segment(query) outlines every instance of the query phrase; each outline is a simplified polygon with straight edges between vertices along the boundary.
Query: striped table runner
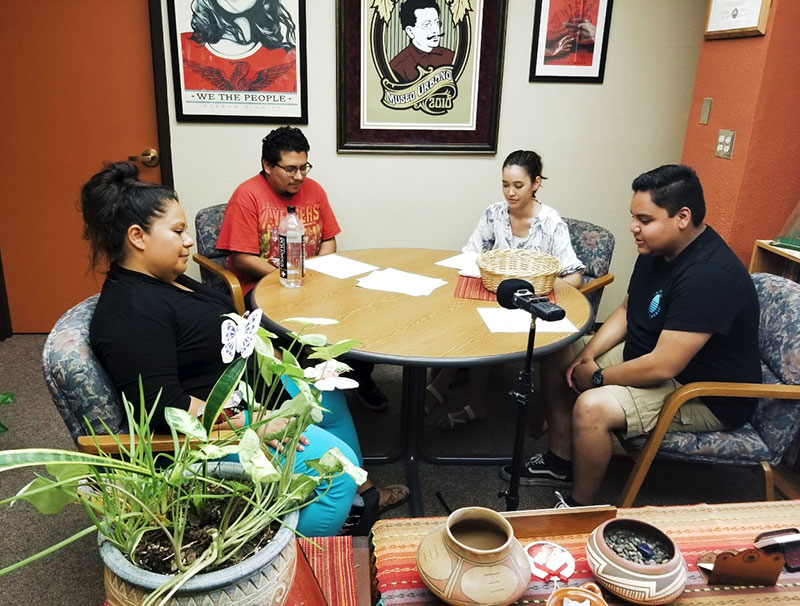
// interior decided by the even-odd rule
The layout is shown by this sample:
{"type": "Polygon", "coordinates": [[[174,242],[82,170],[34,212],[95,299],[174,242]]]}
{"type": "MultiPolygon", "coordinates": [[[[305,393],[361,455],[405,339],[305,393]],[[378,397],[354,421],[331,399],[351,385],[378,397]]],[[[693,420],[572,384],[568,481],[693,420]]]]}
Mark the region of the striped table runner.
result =
{"type": "MultiPolygon", "coordinates": [[[[759,533],[769,530],[800,526],[800,501],[778,501],[774,502],[619,509],[616,516],[646,521],[665,531],[680,547],[688,566],[689,580],[682,596],[672,603],[677,606],[748,606],[761,603],[773,605],[800,605],[800,574],[783,571],[776,586],[708,586],[696,566],[697,557],[704,553],[749,548],[759,533]]],[[[425,534],[443,522],[445,518],[406,519],[382,520],[375,524],[372,533],[375,579],[382,606],[417,606],[441,604],[422,583],[415,566],[415,553],[419,542],[425,534]]],[[[586,534],[530,537],[518,537],[523,545],[534,540],[549,540],[563,545],[576,558],[576,570],[568,585],[579,585],[593,579],[585,557],[586,534]]],[[[517,604],[544,604],[553,588],[552,583],[533,582],[517,604]]],[[[608,603],[613,606],[628,604],[603,591],[608,603]]]]}
{"type": "Polygon", "coordinates": [[[329,606],[354,606],[358,604],[356,592],[356,585],[353,554],[352,536],[340,537],[315,537],[310,540],[298,539],[323,593],[326,597],[329,606]],[[315,542],[321,549],[316,547],[315,542]]]}

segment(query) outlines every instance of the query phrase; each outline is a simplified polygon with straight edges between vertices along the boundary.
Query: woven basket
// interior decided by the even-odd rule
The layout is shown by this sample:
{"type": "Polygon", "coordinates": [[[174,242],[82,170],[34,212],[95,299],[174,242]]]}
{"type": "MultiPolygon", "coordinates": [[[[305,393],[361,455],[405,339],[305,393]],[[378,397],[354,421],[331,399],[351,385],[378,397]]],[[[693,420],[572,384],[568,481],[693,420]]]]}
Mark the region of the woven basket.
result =
{"type": "Polygon", "coordinates": [[[511,278],[526,280],[532,284],[535,294],[541,296],[547,295],[552,289],[556,278],[561,270],[559,259],[551,255],[534,251],[518,249],[498,249],[482,253],[476,258],[476,263],[480,271],[483,284],[490,292],[495,292],[501,281],[511,278]]]}

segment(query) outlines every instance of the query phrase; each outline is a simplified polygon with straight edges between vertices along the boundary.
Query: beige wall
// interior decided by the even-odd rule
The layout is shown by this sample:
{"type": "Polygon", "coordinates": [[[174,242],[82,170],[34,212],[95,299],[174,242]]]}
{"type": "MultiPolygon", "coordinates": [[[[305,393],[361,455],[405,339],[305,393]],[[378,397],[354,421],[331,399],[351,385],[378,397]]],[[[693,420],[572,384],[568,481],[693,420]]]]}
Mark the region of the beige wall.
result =
{"type": "MultiPolygon", "coordinates": [[[[707,3],[699,0],[625,0],[614,3],[604,85],[528,83],[534,0],[509,1],[498,147],[497,156],[336,154],[335,43],[335,1],[307,0],[309,124],[303,128],[311,144],[312,176],[326,188],[344,233],[337,238],[340,250],[385,246],[461,249],[486,205],[501,199],[500,168],[503,158],[513,149],[530,148],[542,154],[547,180],[539,198],[565,214],[601,224],[613,232],[618,240],[612,268],[618,279],[605,293],[599,316],[603,320],[623,296],[636,253],[627,231],[631,180],[638,174],[655,166],[680,160],[707,3]],[[416,182],[399,182],[397,174],[418,174],[416,182]]],[[[173,102],[170,97],[175,184],[191,222],[199,208],[226,201],[235,186],[259,170],[260,140],[272,127],[268,125],[200,125],[174,122],[173,102]]]]}

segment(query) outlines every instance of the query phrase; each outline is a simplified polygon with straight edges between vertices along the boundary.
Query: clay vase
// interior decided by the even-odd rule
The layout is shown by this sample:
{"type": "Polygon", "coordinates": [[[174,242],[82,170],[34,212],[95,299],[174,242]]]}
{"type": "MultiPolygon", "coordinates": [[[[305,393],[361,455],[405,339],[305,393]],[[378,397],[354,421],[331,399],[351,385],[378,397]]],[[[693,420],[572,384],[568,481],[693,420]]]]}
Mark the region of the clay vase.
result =
{"type": "Polygon", "coordinates": [[[586,551],[587,561],[597,581],[610,592],[621,598],[634,604],[649,605],[667,604],[680,596],[688,580],[686,564],[678,547],[664,532],[654,526],[641,521],[621,518],[605,521],[593,531],[587,540],[586,551]],[[646,565],[632,562],[620,556],[607,545],[605,537],[619,530],[626,530],[640,536],[654,538],[667,546],[668,560],[662,564],[646,565]]]}
{"type": "Polygon", "coordinates": [[[531,566],[523,548],[514,536],[510,523],[495,511],[480,507],[466,507],[454,511],[443,524],[430,531],[421,541],[416,554],[417,567],[422,580],[437,597],[446,603],[458,606],[503,606],[513,603],[523,594],[528,585],[531,575],[531,566]]]}
{"type": "Polygon", "coordinates": [[[585,604],[592,606],[608,606],[607,602],[603,599],[600,587],[594,583],[589,582],[577,587],[562,587],[555,590],[547,599],[545,606],[564,606],[564,602],[566,598],[574,602],[585,604]]]}

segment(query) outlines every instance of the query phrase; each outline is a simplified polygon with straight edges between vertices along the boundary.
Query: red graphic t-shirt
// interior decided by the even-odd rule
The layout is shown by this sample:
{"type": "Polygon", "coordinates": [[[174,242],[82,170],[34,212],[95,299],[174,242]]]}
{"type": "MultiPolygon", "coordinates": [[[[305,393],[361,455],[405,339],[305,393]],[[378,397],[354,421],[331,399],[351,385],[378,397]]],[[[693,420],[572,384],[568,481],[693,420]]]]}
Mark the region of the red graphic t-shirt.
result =
{"type": "MultiPolygon", "coordinates": [[[[295,206],[297,215],[305,226],[305,252],[307,258],[318,255],[322,241],[337,236],[341,231],[324,190],[316,181],[306,177],[298,193],[289,198],[278,196],[261,173],[238,186],[228,203],[217,243],[217,249],[258,255],[266,259],[275,266],[279,266],[278,226],[285,215],[288,206],[295,206]]],[[[245,294],[251,290],[257,281],[240,273],[233,265],[229,257],[227,266],[239,279],[245,294]]]]}

